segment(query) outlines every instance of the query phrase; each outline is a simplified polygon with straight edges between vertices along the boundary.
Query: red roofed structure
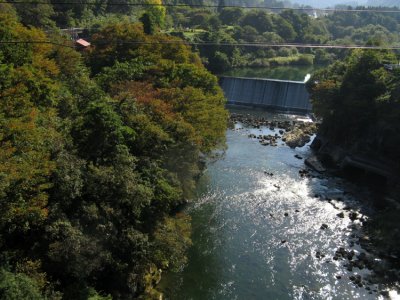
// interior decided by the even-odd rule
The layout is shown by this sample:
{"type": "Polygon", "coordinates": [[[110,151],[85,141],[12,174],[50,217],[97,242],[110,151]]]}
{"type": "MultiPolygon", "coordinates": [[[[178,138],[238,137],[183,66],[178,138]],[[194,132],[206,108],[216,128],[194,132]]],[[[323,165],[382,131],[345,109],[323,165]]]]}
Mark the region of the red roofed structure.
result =
{"type": "Polygon", "coordinates": [[[91,44],[85,40],[83,39],[77,39],[79,40],[75,40],[77,41],[75,42],[78,47],[83,48],[89,47],[91,44]]]}

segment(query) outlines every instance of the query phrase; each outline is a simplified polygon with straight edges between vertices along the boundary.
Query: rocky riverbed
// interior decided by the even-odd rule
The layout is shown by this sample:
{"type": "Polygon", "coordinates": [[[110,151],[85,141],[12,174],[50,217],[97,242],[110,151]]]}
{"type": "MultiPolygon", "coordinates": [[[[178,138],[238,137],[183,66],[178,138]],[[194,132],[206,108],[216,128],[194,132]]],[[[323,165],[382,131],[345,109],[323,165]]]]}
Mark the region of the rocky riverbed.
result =
{"type": "Polygon", "coordinates": [[[237,114],[233,113],[230,117],[231,124],[235,124],[239,123],[243,124],[247,127],[260,129],[262,127],[267,127],[271,130],[277,132],[273,135],[249,134],[249,138],[258,139],[261,145],[266,146],[272,146],[276,147],[279,141],[281,141],[291,148],[302,147],[310,141],[312,136],[317,132],[317,124],[313,122],[308,122],[292,120],[285,120],[281,121],[269,120],[264,117],[255,116],[251,114],[237,114]]]}

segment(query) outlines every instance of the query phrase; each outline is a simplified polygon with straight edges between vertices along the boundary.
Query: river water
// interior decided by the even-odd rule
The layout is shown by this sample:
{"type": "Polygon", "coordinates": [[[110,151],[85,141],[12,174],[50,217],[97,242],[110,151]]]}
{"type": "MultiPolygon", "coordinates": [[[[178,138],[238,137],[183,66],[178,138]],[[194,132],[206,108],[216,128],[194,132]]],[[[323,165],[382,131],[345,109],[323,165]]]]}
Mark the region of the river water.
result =
{"type": "MultiPolygon", "coordinates": [[[[339,247],[354,250],[356,254],[363,251],[357,243],[359,221],[352,222],[347,215],[353,210],[362,215],[369,214],[369,206],[362,203],[363,191],[339,178],[326,175],[303,178],[299,176],[299,170],[305,168],[303,159],[294,158],[295,153],[305,158],[310,154],[309,144],[301,148],[292,149],[279,142],[277,147],[263,146],[255,139],[248,138],[248,134],[275,134],[279,130],[245,128],[240,124],[235,124],[235,128],[227,131],[227,149],[220,159],[209,162],[207,170],[198,185],[196,197],[186,210],[192,217],[192,246],[188,254],[189,262],[180,272],[166,274],[161,284],[167,299],[335,299],[378,299],[377,286],[359,287],[349,280],[349,276],[359,274],[366,278],[369,271],[356,269],[351,272],[347,271],[344,260],[333,260],[335,252],[339,247]],[[328,225],[327,229],[321,229],[322,224],[328,225]],[[343,211],[344,219],[338,216],[343,211]]],[[[281,115],[268,115],[269,118],[289,118],[281,115]]]]}

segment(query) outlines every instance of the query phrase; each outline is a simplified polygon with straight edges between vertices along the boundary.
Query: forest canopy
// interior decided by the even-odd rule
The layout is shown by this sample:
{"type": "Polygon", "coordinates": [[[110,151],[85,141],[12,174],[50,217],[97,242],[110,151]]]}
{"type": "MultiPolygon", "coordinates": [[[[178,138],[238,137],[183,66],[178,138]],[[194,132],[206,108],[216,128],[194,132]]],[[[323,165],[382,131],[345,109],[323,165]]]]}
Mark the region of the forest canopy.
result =
{"type": "MultiPolygon", "coordinates": [[[[93,36],[91,49],[82,55],[69,47],[62,36],[54,32],[50,34],[30,25],[43,25],[52,23],[42,15],[37,18],[38,23],[33,24],[10,5],[0,4],[0,41],[53,40],[57,43],[2,43],[0,47],[0,206],[0,299],[129,299],[137,297],[158,298],[158,292],[153,288],[163,269],[179,269],[185,262],[185,252],[190,244],[190,218],[183,214],[176,214],[177,208],[190,198],[196,177],[200,174],[203,164],[199,158],[224,143],[227,114],[224,108],[225,100],[215,77],[204,68],[199,57],[183,44],[158,46],[105,44],[97,41],[117,39],[160,40],[169,41],[178,39],[160,33],[150,36],[145,33],[142,24],[123,21],[104,26],[93,36]]],[[[50,16],[58,11],[55,5],[49,12],[50,16]]]]}

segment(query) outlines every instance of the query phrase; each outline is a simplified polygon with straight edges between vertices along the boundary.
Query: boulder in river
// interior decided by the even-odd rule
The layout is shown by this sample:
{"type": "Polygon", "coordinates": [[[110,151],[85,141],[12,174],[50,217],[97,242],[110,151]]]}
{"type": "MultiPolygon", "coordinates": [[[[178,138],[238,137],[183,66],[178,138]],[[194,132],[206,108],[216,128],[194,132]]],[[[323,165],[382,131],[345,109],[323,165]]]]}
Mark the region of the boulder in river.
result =
{"type": "Polygon", "coordinates": [[[309,177],[312,175],[310,175],[308,170],[302,169],[300,170],[299,171],[299,175],[302,177],[309,177]]]}
{"type": "Polygon", "coordinates": [[[302,147],[307,143],[310,141],[310,136],[299,130],[293,130],[293,131],[285,133],[282,139],[284,141],[285,141],[288,146],[292,148],[301,147],[302,147]]]}
{"type": "Polygon", "coordinates": [[[309,167],[315,170],[316,171],[321,173],[326,171],[326,170],[322,165],[321,163],[316,156],[311,156],[305,160],[305,164],[309,167]]]}
{"type": "Polygon", "coordinates": [[[350,212],[349,214],[349,218],[353,221],[357,219],[358,214],[355,212],[350,212]]]}
{"type": "Polygon", "coordinates": [[[344,218],[344,214],[345,213],[341,212],[340,213],[336,215],[340,218],[344,218]]]}
{"type": "Polygon", "coordinates": [[[306,143],[310,142],[311,138],[310,136],[315,133],[316,129],[316,124],[312,123],[297,123],[291,130],[284,133],[282,140],[284,140],[288,146],[292,148],[299,147],[303,147],[306,143]]]}

